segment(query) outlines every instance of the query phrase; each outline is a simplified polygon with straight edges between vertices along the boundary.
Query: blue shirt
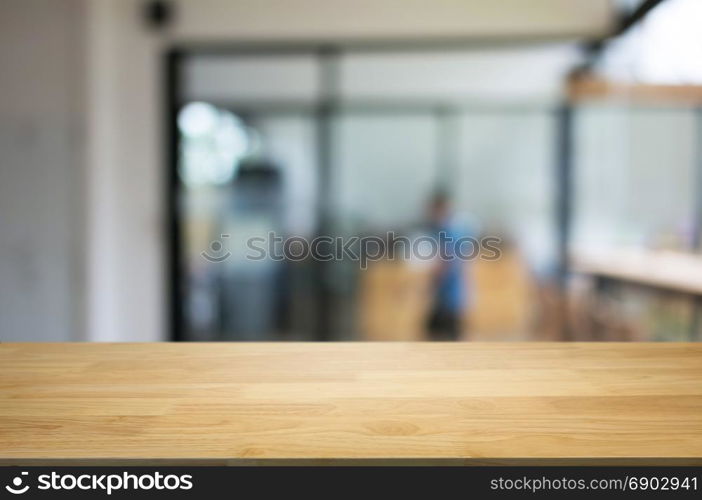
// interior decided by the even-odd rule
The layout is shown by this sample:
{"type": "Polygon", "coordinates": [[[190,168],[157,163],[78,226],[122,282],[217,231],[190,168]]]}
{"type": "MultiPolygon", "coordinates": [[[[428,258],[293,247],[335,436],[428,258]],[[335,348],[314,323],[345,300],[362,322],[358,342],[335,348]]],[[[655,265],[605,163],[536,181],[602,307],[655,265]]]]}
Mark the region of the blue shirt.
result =
{"type": "Polygon", "coordinates": [[[465,255],[469,251],[464,244],[460,251],[457,245],[459,239],[468,237],[468,231],[463,231],[455,224],[450,221],[446,222],[434,227],[434,236],[441,246],[442,240],[439,235],[444,232],[443,246],[440,250],[441,266],[440,274],[438,278],[435,301],[435,307],[453,313],[461,313],[468,307],[468,288],[466,272],[467,261],[457,255],[457,250],[465,255]]]}

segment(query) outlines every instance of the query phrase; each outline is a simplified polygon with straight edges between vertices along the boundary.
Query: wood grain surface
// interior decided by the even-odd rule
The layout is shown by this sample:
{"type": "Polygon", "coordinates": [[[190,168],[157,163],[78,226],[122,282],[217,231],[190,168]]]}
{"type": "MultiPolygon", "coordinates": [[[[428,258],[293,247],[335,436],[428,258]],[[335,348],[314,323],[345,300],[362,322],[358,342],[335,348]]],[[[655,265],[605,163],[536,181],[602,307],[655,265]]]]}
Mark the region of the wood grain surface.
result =
{"type": "Polygon", "coordinates": [[[481,460],[486,462],[510,459],[619,459],[679,457],[699,463],[702,452],[702,344],[541,343],[407,343],[47,344],[0,344],[0,462],[5,463],[40,463],[58,459],[118,461],[136,460],[187,463],[201,461],[229,464],[285,459],[338,460],[350,459],[481,460]]]}

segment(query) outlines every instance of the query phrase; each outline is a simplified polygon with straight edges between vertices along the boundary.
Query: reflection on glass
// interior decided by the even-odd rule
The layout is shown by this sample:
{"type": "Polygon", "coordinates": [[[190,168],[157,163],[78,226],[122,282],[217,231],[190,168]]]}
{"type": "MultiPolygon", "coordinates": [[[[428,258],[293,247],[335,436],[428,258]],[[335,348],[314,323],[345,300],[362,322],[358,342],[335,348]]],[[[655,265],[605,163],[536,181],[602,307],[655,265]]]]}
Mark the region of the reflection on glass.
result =
{"type": "Polygon", "coordinates": [[[241,160],[252,151],[255,140],[239,118],[232,113],[201,102],[194,102],[183,107],[178,116],[178,123],[181,134],[181,153],[180,174],[183,181],[188,186],[225,184],[232,179],[241,160]]]}

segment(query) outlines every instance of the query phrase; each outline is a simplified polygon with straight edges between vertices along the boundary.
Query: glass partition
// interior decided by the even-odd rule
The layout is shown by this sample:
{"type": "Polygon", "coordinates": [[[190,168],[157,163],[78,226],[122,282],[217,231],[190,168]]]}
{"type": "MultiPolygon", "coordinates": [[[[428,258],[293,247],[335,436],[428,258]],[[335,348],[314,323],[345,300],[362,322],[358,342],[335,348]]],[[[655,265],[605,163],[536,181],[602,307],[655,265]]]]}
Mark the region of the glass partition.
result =
{"type": "Polygon", "coordinates": [[[563,77],[578,55],[572,44],[535,44],[527,48],[322,51],[191,54],[183,60],[179,118],[179,220],[182,227],[182,302],[183,338],[190,340],[424,340],[432,338],[432,324],[451,325],[451,339],[496,340],[556,338],[558,334],[551,298],[556,264],[555,185],[556,112],[563,77]],[[437,259],[421,256],[422,240],[436,233],[432,220],[438,195],[447,199],[446,225],[457,238],[494,238],[499,259],[484,259],[483,247],[463,266],[450,268],[454,282],[443,293],[437,281],[437,259]],[[340,240],[351,250],[322,259],[323,246],[310,247],[319,236],[340,240]],[[388,240],[394,236],[408,241],[410,255],[397,250],[388,240]],[[354,237],[383,248],[381,257],[368,255],[377,249],[363,247],[354,237]],[[449,301],[453,308],[449,318],[435,313],[449,301]]]}
{"type": "Polygon", "coordinates": [[[700,239],[699,225],[700,115],[698,110],[687,106],[633,104],[584,103],[575,107],[573,139],[573,227],[570,248],[577,274],[573,289],[576,295],[574,325],[580,338],[619,340],[658,340],[679,341],[697,338],[699,326],[699,299],[702,283],[702,261],[697,255],[700,239]]]}

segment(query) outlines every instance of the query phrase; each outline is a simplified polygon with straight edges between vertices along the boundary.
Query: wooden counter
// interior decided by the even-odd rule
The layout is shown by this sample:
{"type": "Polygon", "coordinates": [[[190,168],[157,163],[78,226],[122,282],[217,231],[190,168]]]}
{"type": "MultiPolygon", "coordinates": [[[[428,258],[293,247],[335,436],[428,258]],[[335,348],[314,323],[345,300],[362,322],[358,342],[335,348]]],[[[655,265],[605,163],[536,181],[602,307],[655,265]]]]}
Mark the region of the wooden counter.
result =
{"type": "Polygon", "coordinates": [[[627,248],[613,248],[608,250],[598,251],[583,251],[573,252],[570,258],[571,270],[575,272],[658,289],[691,295],[702,296],[702,255],[672,251],[639,249],[627,248]]]}
{"type": "Polygon", "coordinates": [[[0,463],[43,463],[58,459],[93,460],[111,462],[164,460],[168,463],[261,463],[259,459],[412,459],[509,463],[512,458],[562,459],[679,457],[698,464],[702,455],[702,344],[408,343],[164,344],[0,344],[0,463]]]}

